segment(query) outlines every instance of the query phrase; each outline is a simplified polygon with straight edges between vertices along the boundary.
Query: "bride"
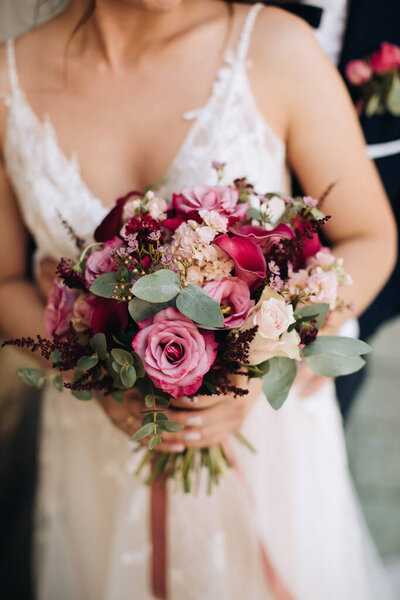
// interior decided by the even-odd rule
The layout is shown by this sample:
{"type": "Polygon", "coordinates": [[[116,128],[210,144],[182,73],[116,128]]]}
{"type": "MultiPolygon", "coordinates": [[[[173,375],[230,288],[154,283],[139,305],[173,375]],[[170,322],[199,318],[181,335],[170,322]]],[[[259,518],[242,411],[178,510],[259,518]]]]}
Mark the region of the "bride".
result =
{"type": "MultiPolygon", "coordinates": [[[[366,153],[354,110],[340,80],[319,49],[308,26],[277,8],[210,0],[72,0],[66,10],[50,22],[0,47],[0,89],[4,103],[0,110],[0,140],[1,146],[0,327],[8,338],[43,333],[43,310],[47,277],[43,267],[37,287],[25,279],[27,229],[37,241],[37,261],[75,254],[75,247],[61,221],[65,219],[86,241],[118,196],[158,181],[164,194],[196,182],[213,182],[212,159],[227,162],[226,180],[245,175],[261,190],[289,193],[289,164],[308,194],[318,198],[331,182],[336,184],[324,204],[325,213],[334,216],[325,228],[337,256],[342,257],[355,285],[346,294],[354,303],[356,316],[365,309],[386,281],[394,263],[395,229],[383,188],[366,153]]],[[[224,397],[176,401],[173,418],[185,424],[183,432],[166,436],[163,448],[171,451],[211,445],[241,430],[256,445],[256,455],[235,444],[234,450],[247,487],[233,469],[210,497],[201,488],[196,496],[168,489],[166,590],[156,584],[163,564],[152,561],[151,509],[157,513],[148,489],[133,475],[137,458],[128,439],[139,425],[140,400],[127,394],[123,406],[108,398],[83,404],[67,394],[45,390],[41,434],[41,462],[36,539],[38,600],[147,600],[168,595],[171,600],[283,600],[387,600],[392,597],[359,514],[348,475],[342,429],[332,383],[303,371],[284,407],[277,413],[271,409],[255,383],[244,400],[224,397]]]]}

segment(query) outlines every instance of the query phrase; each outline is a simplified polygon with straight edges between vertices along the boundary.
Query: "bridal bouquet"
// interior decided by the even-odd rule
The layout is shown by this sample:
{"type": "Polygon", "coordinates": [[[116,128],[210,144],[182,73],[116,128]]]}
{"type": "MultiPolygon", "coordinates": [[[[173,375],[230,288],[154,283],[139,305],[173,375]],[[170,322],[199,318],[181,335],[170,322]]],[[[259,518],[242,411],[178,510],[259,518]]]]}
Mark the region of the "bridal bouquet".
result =
{"type": "MultiPolygon", "coordinates": [[[[273,194],[259,195],[245,179],[236,180],[230,185],[221,185],[223,165],[214,164],[219,179],[215,186],[197,184],[173,195],[171,204],[151,190],[141,194],[133,192],[119,200],[94,233],[95,243],[83,248],[79,260],[61,259],[45,313],[46,325],[51,338],[26,338],[5,342],[39,351],[53,363],[55,387],[61,392],[66,387],[78,399],[89,400],[93,393],[111,394],[117,402],[123,402],[124,391],[137,387],[143,398],[143,419],[141,427],[132,437],[133,442],[148,438],[148,450],[139,468],[151,464],[150,481],[161,474],[181,476],[185,490],[190,490],[191,471],[202,466],[208,467],[210,485],[217,481],[229,462],[222,447],[186,450],[178,455],[156,452],[163,433],[178,431],[183,426],[168,420],[165,410],[174,397],[221,394],[246,395],[247,387],[239,387],[237,376],[262,377],[266,398],[275,410],[281,407],[295,378],[298,363],[304,359],[317,374],[331,376],[347,374],[361,368],[364,362],[360,355],[367,353],[371,347],[359,340],[330,336],[317,336],[324,322],[334,312],[345,308],[339,297],[340,286],[351,283],[341,264],[319,241],[318,229],[326,220],[311,197],[288,198],[273,194]],[[74,376],[65,382],[62,375],[73,370],[74,376]]],[[[26,383],[41,387],[48,376],[38,369],[21,369],[18,374],[26,383]]]]}

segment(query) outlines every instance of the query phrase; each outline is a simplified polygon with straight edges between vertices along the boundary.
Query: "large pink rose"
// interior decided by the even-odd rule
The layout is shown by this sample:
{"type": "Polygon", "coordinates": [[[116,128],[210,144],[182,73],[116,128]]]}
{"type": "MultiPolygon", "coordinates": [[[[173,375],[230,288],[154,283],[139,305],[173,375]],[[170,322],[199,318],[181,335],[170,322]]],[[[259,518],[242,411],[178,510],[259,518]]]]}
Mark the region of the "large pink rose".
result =
{"type": "Polygon", "coordinates": [[[78,296],[79,292],[76,290],[72,290],[56,279],[54,285],[50,293],[47,305],[45,311],[45,325],[46,329],[50,335],[55,335],[60,336],[66,333],[69,328],[73,312],[74,303],[78,296]]]}
{"type": "Polygon", "coordinates": [[[192,187],[185,188],[180,195],[174,195],[174,206],[178,214],[183,213],[187,214],[198,213],[201,209],[205,209],[209,211],[215,211],[228,217],[232,217],[236,220],[242,218],[246,213],[249,206],[245,203],[238,203],[239,195],[239,191],[233,187],[220,185],[212,186],[203,184],[199,184],[192,187]]]}
{"type": "Polygon", "coordinates": [[[378,73],[383,73],[390,70],[400,68],[400,47],[394,45],[387,42],[383,42],[380,49],[371,56],[371,65],[374,70],[378,73]]]}
{"type": "Polygon", "coordinates": [[[200,332],[194,323],[172,307],[161,311],[151,318],[141,323],[141,329],[132,342],[132,346],[143,360],[146,372],[158,387],[177,398],[183,395],[194,395],[202,384],[203,377],[208,371],[216,358],[217,346],[213,333],[209,331],[200,332]]]}
{"type": "Polygon", "coordinates": [[[213,281],[208,283],[204,286],[203,290],[220,304],[225,317],[224,322],[225,327],[238,327],[242,325],[245,320],[250,309],[255,303],[250,297],[250,291],[248,285],[242,280],[236,277],[226,277],[219,281],[213,281]]]}
{"type": "Polygon", "coordinates": [[[347,65],[345,70],[347,79],[352,85],[357,86],[363,85],[371,79],[373,72],[373,70],[369,63],[361,59],[357,59],[349,62],[347,65]]]}
{"type": "Polygon", "coordinates": [[[88,288],[98,276],[116,269],[116,264],[111,255],[111,250],[117,248],[122,244],[122,239],[116,237],[104,244],[104,247],[100,250],[94,251],[89,257],[86,262],[85,278],[88,288]]]}

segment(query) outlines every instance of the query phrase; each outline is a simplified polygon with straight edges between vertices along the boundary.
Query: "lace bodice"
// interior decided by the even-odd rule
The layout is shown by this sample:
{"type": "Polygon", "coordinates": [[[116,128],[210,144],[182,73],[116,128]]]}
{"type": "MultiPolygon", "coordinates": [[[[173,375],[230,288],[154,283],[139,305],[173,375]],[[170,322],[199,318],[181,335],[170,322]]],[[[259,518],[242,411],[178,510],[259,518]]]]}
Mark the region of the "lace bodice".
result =
{"type": "MultiPolygon", "coordinates": [[[[211,167],[212,160],[227,162],[226,181],[245,176],[261,191],[287,192],[289,179],[286,164],[284,143],[274,133],[259,112],[248,81],[247,72],[251,65],[246,58],[251,33],[257,13],[263,4],[256,4],[249,11],[237,47],[226,52],[223,66],[219,69],[210,98],[203,107],[183,114],[183,118],[194,121],[169,169],[160,191],[167,196],[183,187],[199,182],[215,183],[215,175],[211,167]]],[[[66,221],[80,237],[90,242],[93,231],[108,211],[101,200],[93,195],[82,177],[76,155],[68,158],[61,150],[53,127],[48,117],[42,121],[33,110],[19,85],[13,40],[8,40],[7,47],[10,93],[3,98],[9,108],[8,113],[4,150],[6,171],[16,193],[25,222],[32,234],[41,253],[57,259],[61,256],[72,256],[76,254],[75,244],[62,221],[66,221]]]]}

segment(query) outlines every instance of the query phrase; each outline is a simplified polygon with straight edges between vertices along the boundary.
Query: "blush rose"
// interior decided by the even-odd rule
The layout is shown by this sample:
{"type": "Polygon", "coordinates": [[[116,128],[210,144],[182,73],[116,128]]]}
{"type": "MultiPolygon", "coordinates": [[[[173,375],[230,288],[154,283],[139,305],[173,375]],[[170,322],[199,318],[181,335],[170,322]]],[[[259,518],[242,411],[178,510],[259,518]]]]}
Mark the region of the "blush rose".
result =
{"type": "Polygon", "coordinates": [[[385,42],[381,45],[380,49],[371,56],[371,65],[374,70],[378,73],[383,73],[391,70],[400,68],[400,47],[389,43],[385,42]]]}
{"type": "Polygon", "coordinates": [[[245,203],[238,203],[239,197],[239,191],[233,187],[220,185],[212,186],[201,184],[185,188],[180,195],[174,195],[174,205],[177,212],[186,214],[197,213],[203,209],[210,211],[215,211],[225,216],[235,218],[236,220],[242,218],[246,213],[249,206],[245,203]]]}
{"type": "Polygon", "coordinates": [[[86,262],[85,275],[85,280],[89,288],[98,276],[116,269],[116,264],[111,254],[111,250],[120,247],[122,240],[118,237],[116,237],[105,243],[103,248],[92,253],[88,258],[86,262]]]}
{"type": "Polygon", "coordinates": [[[372,78],[373,70],[369,64],[365,61],[361,59],[355,59],[348,63],[345,70],[348,81],[353,85],[358,86],[362,85],[366,83],[372,78]]]}
{"type": "Polygon", "coordinates": [[[146,372],[155,384],[164,391],[177,398],[183,395],[194,395],[202,384],[203,377],[208,371],[216,358],[217,346],[213,333],[209,331],[200,332],[193,322],[171,307],[161,311],[151,318],[141,323],[141,329],[132,341],[132,346],[142,359],[145,367],[146,372]]]}
{"type": "Polygon", "coordinates": [[[282,356],[297,360],[300,360],[300,353],[299,349],[300,339],[299,334],[294,329],[290,332],[287,331],[289,327],[295,320],[293,314],[293,309],[291,305],[287,305],[284,299],[270,287],[266,287],[263,292],[257,305],[251,309],[244,325],[244,330],[257,326],[256,336],[250,344],[249,353],[249,360],[250,364],[259,364],[274,357],[282,356]]]}
{"type": "Polygon", "coordinates": [[[224,321],[224,326],[233,328],[241,326],[245,320],[250,309],[255,303],[250,297],[250,291],[248,285],[242,280],[236,277],[226,277],[219,281],[213,281],[208,283],[204,286],[203,290],[220,304],[225,316],[224,321]]]}

